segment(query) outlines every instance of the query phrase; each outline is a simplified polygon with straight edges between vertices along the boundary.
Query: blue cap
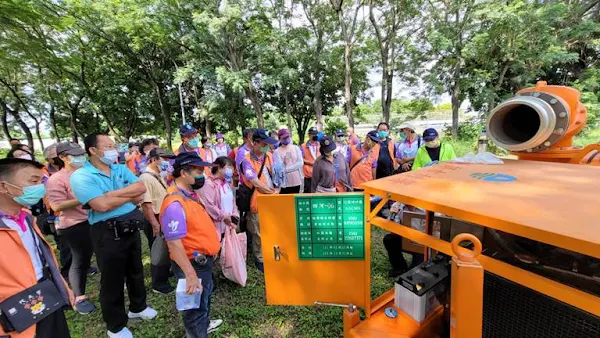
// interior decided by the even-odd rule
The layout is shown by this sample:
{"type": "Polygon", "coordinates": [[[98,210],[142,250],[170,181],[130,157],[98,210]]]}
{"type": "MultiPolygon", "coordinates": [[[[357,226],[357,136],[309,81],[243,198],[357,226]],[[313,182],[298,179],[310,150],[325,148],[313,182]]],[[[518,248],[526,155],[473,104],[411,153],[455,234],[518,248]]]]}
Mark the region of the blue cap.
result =
{"type": "Polygon", "coordinates": [[[184,166],[208,167],[212,167],[215,165],[205,161],[195,152],[184,152],[179,154],[179,155],[175,157],[175,161],[173,166],[175,171],[179,169],[184,166]]]}
{"type": "Polygon", "coordinates": [[[181,126],[180,125],[179,131],[181,136],[188,136],[197,133],[197,129],[193,127],[190,123],[187,123],[181,126]]]}
{"type": "Polygon", "coordinates": [[[378,136],[378,132],[375,130],[371,130],[373,131],[368,132],[367,136],[373,141],[378,143],[379,141],[380,143],[380,137],[378,136]]]}
{"type": "Polygon", "coordinates": [[[326,153],[331,152],[336,149],[337,146],[336,143],[327,136],[324,136],[320,141],[320,149],[321,149],[326,153]]]}
{"type": "Polygon", "coordinates": [[[439,135],[436,129],[432,128],[429,128],[425,130],[424,129],[423,136],[424,141],[431,141],[436,139],[439,135]]]}
{"type": "Polygon", "coordinates": [[[309,127],[308,134],[317,134],[318,132],[317,128],[315,127],[311,127],[310,129],[309,127]]]}
{"type": "Polygon", "coordinates": [[[344,130],[342,129],[338,129],[336,132],[336,136],[346,136],[346,134],[344,130]]]}
{"type": "Polygon", "coordinates": [[[270,145],[274,145],[278,143],[278,140],[269,136],[267,132],[263,129],[256,129],[253,134],[252,140],[255,141],[262,141],[270,145]]]}

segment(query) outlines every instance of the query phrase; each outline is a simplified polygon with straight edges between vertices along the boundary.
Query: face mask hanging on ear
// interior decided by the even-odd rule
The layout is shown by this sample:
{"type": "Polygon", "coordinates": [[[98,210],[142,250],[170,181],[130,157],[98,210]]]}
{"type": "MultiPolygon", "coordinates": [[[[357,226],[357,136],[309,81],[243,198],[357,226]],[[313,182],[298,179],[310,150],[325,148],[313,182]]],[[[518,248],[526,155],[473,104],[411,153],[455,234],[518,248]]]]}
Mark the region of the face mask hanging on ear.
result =
{"type": "MultiPolygon", "coordinates": [[[[13,197],[13,200],[19,204],[25,207],[30,207],[34,205],[40,201],[46,194],[46,190],[45,186],[42,182],[41,184],[34,185],[21,188],[23,192],[20,196],[13,197]]],[[[16,188],[20,188],[18,186],[5,182],[7,184],[16,188]]]]}

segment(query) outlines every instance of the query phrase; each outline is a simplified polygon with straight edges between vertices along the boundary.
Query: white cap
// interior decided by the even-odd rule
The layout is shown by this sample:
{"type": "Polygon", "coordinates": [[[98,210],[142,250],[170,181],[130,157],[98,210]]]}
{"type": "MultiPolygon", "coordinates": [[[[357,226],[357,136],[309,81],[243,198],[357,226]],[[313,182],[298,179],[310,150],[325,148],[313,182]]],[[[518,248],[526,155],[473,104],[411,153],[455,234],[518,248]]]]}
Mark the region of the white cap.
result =
{"type": "Polygon", "coordinates": [[[400,130],[403,129],[407,129],[407,128],[412,130],[416,132],[416,128],[414,124],[410,122],[406,121],[401,124],[399,128],[400,130]]]}

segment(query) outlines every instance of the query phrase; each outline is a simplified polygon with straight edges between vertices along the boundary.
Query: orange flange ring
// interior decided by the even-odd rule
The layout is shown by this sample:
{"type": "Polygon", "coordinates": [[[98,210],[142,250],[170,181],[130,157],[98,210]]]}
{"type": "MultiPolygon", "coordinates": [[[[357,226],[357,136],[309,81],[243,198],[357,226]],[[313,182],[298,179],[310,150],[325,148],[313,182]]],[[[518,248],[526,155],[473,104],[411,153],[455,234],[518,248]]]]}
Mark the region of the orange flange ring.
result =
{"type": "Polygon", "coordinates": [[[459,260],[466,262],[471,262],[475,261],[477,257],[481,254],[482,249],[482,245],[479,239],[473,235],[468,233],[462,233],[456,236],[455,236],[451,243],[454,254],[459,260]],[[464,241],[470,241],[474,246],[474,250],[469,250],[460,246],[460,243],[464,241]]]}

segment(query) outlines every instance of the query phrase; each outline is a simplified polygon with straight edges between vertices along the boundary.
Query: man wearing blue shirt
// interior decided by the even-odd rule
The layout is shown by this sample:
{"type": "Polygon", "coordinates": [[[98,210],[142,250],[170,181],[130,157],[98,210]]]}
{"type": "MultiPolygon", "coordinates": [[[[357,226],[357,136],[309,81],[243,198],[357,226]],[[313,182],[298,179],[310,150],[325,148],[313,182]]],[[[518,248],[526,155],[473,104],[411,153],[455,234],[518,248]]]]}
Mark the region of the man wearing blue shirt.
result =
{"type": "Polygon", "coordinates": [[[135,206],[141,202],[146,189],[144,185],[125,165],[115,164],[118,158],[118,152],[113,141],[107,135],[95,133],[87,136],[84,141],[85,147],[89,160],[71,176],[70,184],[75,196],[88,211],[88,219],[91,226],[90,233],[99,268],[102,273],[100,295],[100,301],[104,320],[108,330],[108,337],[131,338],[132,334],[126,326],[129,318],[153,319],[157,314],[155,310],[147,306],[141,252],[141,241],[139,231],[143,224],[143,215],[135,206]],[[123,284],[126,283],[130,302],[129,313],[125,312],[123,284]]]}

